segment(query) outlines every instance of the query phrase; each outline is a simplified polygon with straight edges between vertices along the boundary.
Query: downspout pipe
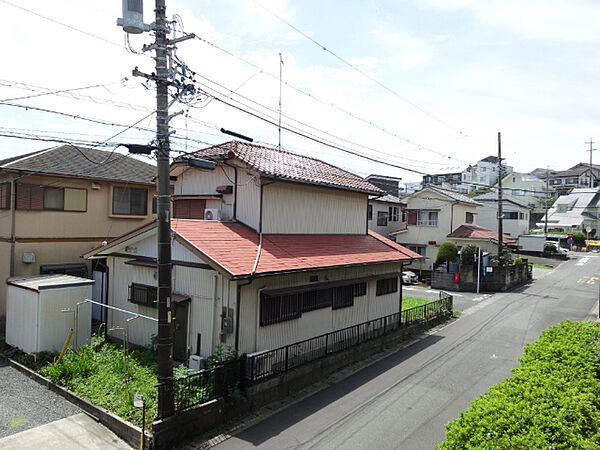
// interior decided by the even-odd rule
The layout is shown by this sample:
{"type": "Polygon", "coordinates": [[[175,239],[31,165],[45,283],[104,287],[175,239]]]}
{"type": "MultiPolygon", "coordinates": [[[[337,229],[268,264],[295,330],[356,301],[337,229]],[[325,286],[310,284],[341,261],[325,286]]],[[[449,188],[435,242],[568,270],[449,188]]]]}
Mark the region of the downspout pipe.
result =
{"type": "Polygon", "coordinates": [[[11,242],[10,261],[10,277],[15,277],[15,261],[16,239],[16,204],[17,198],[16,179],[12,179],[12,189],[11,222],[11,234],[10,238],[11,242]]]}

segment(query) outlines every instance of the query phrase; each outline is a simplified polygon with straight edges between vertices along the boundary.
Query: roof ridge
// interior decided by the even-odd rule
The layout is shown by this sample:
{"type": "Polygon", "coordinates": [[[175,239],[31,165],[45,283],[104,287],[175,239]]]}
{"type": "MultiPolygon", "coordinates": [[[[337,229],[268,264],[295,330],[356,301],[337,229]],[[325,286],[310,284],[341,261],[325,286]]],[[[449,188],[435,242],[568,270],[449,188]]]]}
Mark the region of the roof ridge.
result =
{"type": "Polygon", "coordinates": [[[21,155],[18,155],[14,157],[5,159],[0,161],[0,166],[5,165],[6,162],[6,166],[18,163],[26,160],[34,156],[38,156],[44,153],[60,148],[60,146],[53,147],[36,151],[21,155]]]}

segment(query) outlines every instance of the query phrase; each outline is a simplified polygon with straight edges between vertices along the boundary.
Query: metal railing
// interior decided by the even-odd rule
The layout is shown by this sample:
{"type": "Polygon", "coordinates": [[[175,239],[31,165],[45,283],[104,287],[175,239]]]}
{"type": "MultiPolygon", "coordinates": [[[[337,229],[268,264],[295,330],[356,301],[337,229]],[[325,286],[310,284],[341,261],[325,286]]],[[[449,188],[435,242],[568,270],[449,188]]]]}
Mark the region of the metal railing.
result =
{"type": "MultiPolygon", "coordinates": [[[[438,300],[394,314],[359,324],[281,347],[276,349],[245,355],[235,360],[179,378],[173,378],[173,393],[176,413],[184,411],[217,398],[226,396],[242,385],[250,385],[320,358],[349,349],[362,343],[399,330],[408,333],[416,327],[428,325],[451,315],[453,308],[453,297],[446,293],[438,300]]],[[[158,384],[158,390],[170,388],[169,384],[158,384]]]]}
{"type": "Polygon", "coordinates": [[[387,316],[284,346],[279,348],[247,355],[245,360],[244,375],[244,384],[250,384],[286,372],[294,368],[334,353],[343,351],[362,343],[401,329],[410,332],[415,325],[422,326],[439,320],[452,314],[453,306],[453,299],[451,295],[445,294],[439,300],[409,309],[387,316]]]}
{"type": "MultiPolygon", "coordinates": [[[[173,379],[173,393],[175,409],[176,413],[189,409],[217,398],[227,396],[232,390],[238,386],[242,377],[241,370],[243,358],[238,359],[225,363],[209,369],[204,369],[184,377],[173,379]]],[[[159,391],[170,388],[168,384],[159,384],[157,387],[159,391]]]]}

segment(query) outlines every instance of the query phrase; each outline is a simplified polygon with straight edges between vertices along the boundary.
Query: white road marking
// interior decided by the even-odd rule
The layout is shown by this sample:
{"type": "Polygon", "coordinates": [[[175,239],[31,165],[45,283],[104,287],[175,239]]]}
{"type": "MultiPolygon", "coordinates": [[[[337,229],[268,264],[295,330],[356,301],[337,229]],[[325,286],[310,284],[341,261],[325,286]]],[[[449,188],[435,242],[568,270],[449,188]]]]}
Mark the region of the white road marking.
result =
{"type": "Polygon", "coordinates": [[[431,290],[427,290],[424,292],[429,293],[439,293],[439,291],[431,290]]]}
{"type": "Polygon", "coordinates": [[[404,291],[405,290],[413,291],[418,289],[411,287],[410,287],[403,287],[404,291]]]}
{"type": "Polygon", "coordinates": [[[574,265],[578,266],[582,266],[589,261],[590,257],[585,257],[583,258],[582,258],[574,265]]]}
{"type": "Polygon", "coordinates": [[[489,295],[488,294],[488,298],[473,306],[468,308],[461,313],[461,317],[467,316],[483,308],[492,303],[495,299],[493,296],[489,295]]]}

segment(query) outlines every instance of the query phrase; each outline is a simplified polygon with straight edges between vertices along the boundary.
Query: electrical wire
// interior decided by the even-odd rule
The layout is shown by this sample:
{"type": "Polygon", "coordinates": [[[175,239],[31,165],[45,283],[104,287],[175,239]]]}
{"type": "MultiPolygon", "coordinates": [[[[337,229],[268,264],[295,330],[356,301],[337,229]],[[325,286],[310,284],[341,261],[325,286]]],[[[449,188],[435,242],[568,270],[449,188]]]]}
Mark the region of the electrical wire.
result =
{"type": "Polygon", "coordinates": [[[396,91],[390,88],[375,78],[349,62],[329,49],[323,44],[315,40],[309,35],[264,6],[256,0],[252,0],[252,2],[303,36],[347,66],[354,70],[400,99],[441,124],[457,132],[458,134],[463,135],[463,132],[446,122],[435,116],[400,94],[396,91]]]}

